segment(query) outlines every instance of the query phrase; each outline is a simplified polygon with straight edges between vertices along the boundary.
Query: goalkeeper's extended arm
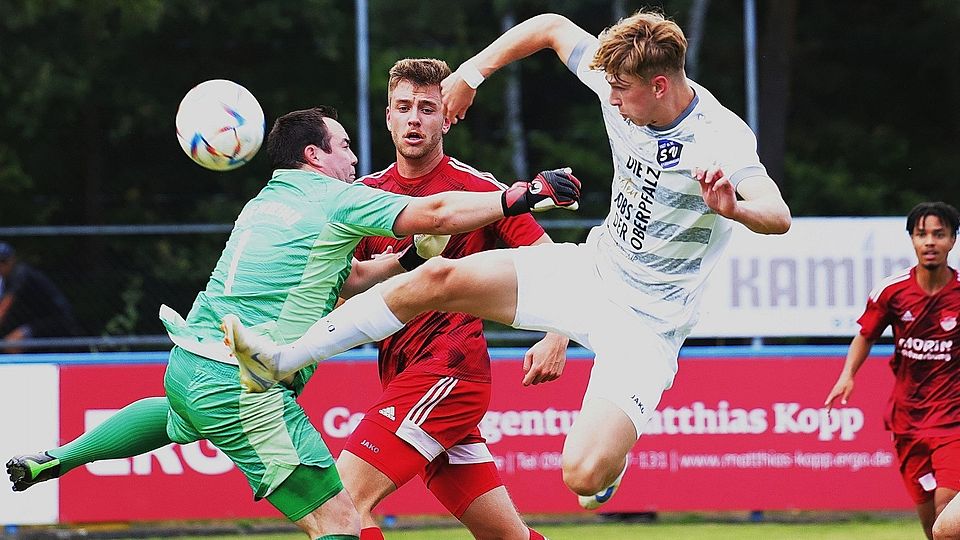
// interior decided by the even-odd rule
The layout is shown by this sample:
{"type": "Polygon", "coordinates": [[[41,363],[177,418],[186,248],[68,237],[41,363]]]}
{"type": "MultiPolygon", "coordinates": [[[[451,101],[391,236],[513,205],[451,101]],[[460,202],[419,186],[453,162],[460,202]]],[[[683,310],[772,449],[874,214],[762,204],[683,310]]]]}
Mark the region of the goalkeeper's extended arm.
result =
{"type": "Polygon", "coordinates": [[[567,168],[541,172],[530,182],[518,182],[503,192],[445,192],[425,197],[413,197],[397,217],[393,226],[394,235],[400,237],[418,233],[437,234],[455,234],[471,231],[494,222],[506,216],[511,216],[533,211],[543,211],[553,208],[564,208],[573,210],[577,208],[580,195],[580,183],[567,168]]]}

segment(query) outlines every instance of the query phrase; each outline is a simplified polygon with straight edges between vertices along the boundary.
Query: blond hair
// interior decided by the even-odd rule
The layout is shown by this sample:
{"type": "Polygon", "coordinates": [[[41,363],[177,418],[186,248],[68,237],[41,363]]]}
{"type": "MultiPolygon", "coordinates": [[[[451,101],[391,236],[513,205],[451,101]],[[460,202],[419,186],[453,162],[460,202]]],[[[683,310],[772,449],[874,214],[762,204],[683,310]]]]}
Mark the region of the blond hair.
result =
{"type": "Polygon", "coordinates": [[[687,42],[680,27],[657,12],[645,12],[641,10],[603,31],[599,38],[600,45],[589,68],[602,70],[619,81],[625,76],[631,75],[647,80],[659,74],[675,76],[683,73],[687,42]]]}
{"type": "Polygon", "coordinates": [[[408,58],[397,61],[389,71],[388,97],[401,81],[407,81],[416,86],[439,86],[442,80],[452,73],[445,61],[431,58],[415,59],[408,58]]]}

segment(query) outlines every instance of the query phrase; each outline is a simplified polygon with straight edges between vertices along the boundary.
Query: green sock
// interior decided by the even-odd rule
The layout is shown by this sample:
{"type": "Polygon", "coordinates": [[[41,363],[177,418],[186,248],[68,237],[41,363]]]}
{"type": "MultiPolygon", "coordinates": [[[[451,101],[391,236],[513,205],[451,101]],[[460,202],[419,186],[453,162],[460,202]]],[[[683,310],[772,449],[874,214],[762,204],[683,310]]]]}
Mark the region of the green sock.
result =
{"type": "Polygon", "coordinates": [[[170,409],[168,400],[164,397],[153,397],[139,400],[124,407],[98,426],[63,446],[47,451],[49,455],[61,461],[61,475],[78,466],[100,460],[132,457],[164,446],[172,442],[166,432],[167,415],[170,409]]]}
{"type": "Polygon", "coordinates": [[[355,535],[341,534],[336,534],[332,535],[325,535],[318,538],[315,540],[359,540],[359,537],[355,535]]]}

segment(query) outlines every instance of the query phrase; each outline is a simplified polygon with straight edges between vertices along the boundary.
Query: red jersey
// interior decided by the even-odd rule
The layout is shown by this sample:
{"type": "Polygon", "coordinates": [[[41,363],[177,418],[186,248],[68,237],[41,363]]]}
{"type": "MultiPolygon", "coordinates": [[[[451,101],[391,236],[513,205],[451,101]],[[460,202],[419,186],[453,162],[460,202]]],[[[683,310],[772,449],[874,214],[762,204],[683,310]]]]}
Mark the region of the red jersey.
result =
{"type": "MultiPolygon", "coordinates": [[[[446,313],[431,311],[422,314],[409,321],[404,328],[379,343],[379,368],[381,382],[384,388],[398,374],[406,370],[414,369],[476,382],[490,382],[490,359],[480,319],[461,313],[446,313]]],[[[385,170],[359,179],[367,185],[394,193],[416,196],[426,196],[447,191],[498,191],[507,188],[492,176],[445,155],[439,165],[426,175],[410,179],[401,177],[395,163],[385,170]]],[[[496,241],[501,240],[509,247],[529,245],[542,237],[545,232],[530,214],[506,218],[477,230],[453,236],[441,256],[454,259],[496,247],[496,241]]],[[[394,252],[400,252],[412,244],[412,237],[397,239],[381,237],[366,237],[358,244],[354,256],[359,260],[368,260],[392,245],[394,252]]]]}
{"type": "Polygon", "coordinates": [[[951,269],[954,278],[936,295],[928,295],[918,286],[915,267],[906,272],[886,279],[870,296],[864,313],[859,320],[862,335],[871,340],[876,340],[889,325],[893,326],[895,351],[889,363],[896,379],[885,422],[887,428],[898,435],[929,436],[960,434],[960,326],[957,321],[960,314],[960,284],[956,270],[951,269]]]}

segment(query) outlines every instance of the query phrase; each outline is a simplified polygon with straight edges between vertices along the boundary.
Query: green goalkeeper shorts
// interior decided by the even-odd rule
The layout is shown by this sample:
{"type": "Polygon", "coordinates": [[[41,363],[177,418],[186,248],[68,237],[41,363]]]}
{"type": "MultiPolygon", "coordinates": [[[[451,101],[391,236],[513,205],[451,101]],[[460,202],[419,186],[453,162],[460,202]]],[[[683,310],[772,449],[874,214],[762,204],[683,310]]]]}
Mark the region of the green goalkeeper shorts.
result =
{"type": "Polygon", "coordinates": [[[166,429],[171,440],[183,444],[206,438],[228,456],[245,475],[257,499],[266,498],[291,520],[297,521],[343,490],[331,453],[297,401],[293,390],[278,384],[265,393],[247,393],[240,386],[238,367],[203,358],[175,346],[170,354],[164,382],[171,409],[166,429]]]}

